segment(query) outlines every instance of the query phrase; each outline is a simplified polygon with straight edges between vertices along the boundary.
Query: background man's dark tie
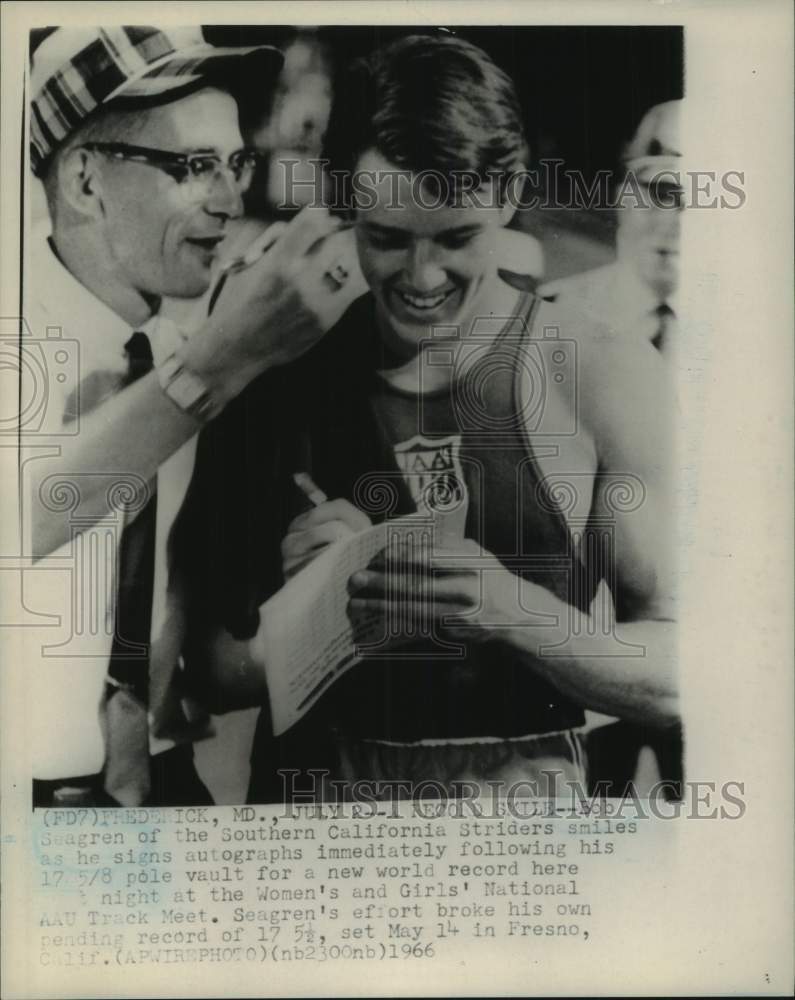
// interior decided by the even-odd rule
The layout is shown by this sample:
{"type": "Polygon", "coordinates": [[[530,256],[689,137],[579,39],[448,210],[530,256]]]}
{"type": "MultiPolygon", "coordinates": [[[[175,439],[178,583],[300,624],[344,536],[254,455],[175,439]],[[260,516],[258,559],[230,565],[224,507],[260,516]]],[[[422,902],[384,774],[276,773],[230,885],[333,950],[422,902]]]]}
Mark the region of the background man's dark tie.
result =
{"type": "Polygon", "coordinates": [[[656,349],[664,353],[667,346],[667,340],[669,339],[675,317],[674,313],[670,306],[666,303],[661,303],[654,311],[657,321],[657,328],[651,342],[656,349]]]}

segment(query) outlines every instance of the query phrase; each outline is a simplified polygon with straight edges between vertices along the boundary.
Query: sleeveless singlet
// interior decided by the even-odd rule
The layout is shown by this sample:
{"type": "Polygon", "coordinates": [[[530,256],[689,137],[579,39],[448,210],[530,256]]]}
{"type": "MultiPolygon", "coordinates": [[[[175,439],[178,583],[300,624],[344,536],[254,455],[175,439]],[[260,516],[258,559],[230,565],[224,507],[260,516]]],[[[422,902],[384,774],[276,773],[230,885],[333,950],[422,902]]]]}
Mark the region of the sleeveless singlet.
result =
{"type": "MultiPolygon", "coordinates": [[[[305,382],[301,401],[306,417],[295,470],[304,468],[330,497],[343,496],[366,511],[373,521],[413,511],[421,492],[440,480],[455,490],[462,481],[467,500],[466,537],[477,541],[514,573],[549,590],[568,603],[585,611],[596,590],[573,547],[565,520],[545,490],[526,425],[527,407],[519,392],[519,373],[528,362],[534,298],[525,295],[516,316],[495,336],[482,336],[474,346],[468,367],[442,392],[415,395],[390,388],[377,374],[377,335],[371,298],[356,305],[325,341],[309,388],[305,382]],[[388,509],[366,508],[367,497],[391,498],[388,509]],[[370,353],[368,366],[354,373],[363,354],[370,353]],[[354,352],[350,366],[341,364],[347,349],[354,352]]],[[[497,641],[466,644],[464,657],[440,654],[439,644],[412,644],[411,657],[369,658],[349,670],[306,717],[311,728],[330,725],[347,736],[398,742],[492,737],[506,739],[576,727],[584,723],[583,711],[497,641]]]]}

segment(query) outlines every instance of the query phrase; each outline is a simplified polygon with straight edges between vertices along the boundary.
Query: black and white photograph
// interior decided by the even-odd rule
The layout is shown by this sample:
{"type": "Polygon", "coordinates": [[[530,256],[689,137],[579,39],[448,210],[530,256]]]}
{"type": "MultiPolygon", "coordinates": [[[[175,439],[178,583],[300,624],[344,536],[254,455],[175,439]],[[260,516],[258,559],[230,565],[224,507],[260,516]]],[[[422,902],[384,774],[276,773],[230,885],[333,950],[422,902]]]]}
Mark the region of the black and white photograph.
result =
{"type": "Polygon", "coordinates": [[[444,794],[546,780],[613,783],[666,781],[669,795],[682,777],[672,577],[670,356],[677,349],[683,33],[675,28],[426,29],[315,29],[164,32],[126,27],[32,34],[30,163],[43,189],[51,232],[30,246],[31,322],[80,345],[78,371],[62,383],[61,454],[30,464],[30,538],[35,556],[75,559],[75,636],[46,663],[46,687],[58,676],[64,691],[44,711],[70,709],[68,723],[41,722],[53,734],[34,782],[34,804],[278,802],[317,786],[317,799],[400,793],[433,779],[444,794]],[[211,717],[237,708],[257,708],[246,794],[224,784],[235,751],[235,779],[249,764],[239,745],[212,734],[211,717]],[[71,680],[82,643],[94,692],[71,680]],[[560,57],[574,48],[590,53],[574,79],[560,57]],[[553,102],[536,95],[551,72],[557,76],[553,102]],[[203,777],[193,747],[207,738],[203,777]],[[103,190],[91,203],[89,165],[103,190]],[[586,729],[586,710],[602,716],[586,729]]]}
{"type": "Polygon", "coordinates": [[[594,953],[638,952],[623,971],[596,970],[598,993],[789,993],[792,849],[771,833],[770,858],[783,877],[766,903],[757,884],[775,757],[792,731],[790,535],[772,571],[770,523],[788,524],[791,344],[791,183],[779,181],[793,125],[770,95],[793,93],[786,58],[767,59],[776,24],[791,51],[792,12],[772,1],[743,9],[749,79],[765,115],[782,126],[778,164],[749,137],[772,131],[748,118],[746,143],[734,144],[742,102],[715,88],[740,40],[730,33],[733,4],[630,4],[510,5],[489,24],[464,5],[417,5],[417,15],[368,4],[321,6],[176,4],[80,4],[9,4],[3,18],[18,44],[11,62],[4,42],[3,165],[16,190],[3,241],[3,456],[16,475],[2,555],[4,637],[14,665],[4,680],[5,903],[22,946],[8,996],[176,996],[183,975],[191,995],[310,995],[585,994],[594,953]],[[729,911],[724,938],[695,938],[709,865],[693,861],[697,850],[721,873],[705,912],[729,911]],[[763,163],[787,213],[754,202],[763,163]],[[751,368],[747,326],[758,314],[759,361],[751,368]],[[659,955],[643,971],[643,954],[665,940],[673,972],[659,955]],[[750,864],[730,894],[735,853],[750,864]],[[736,965],[739,939],[750,944],[742,978],[736,965]]]}

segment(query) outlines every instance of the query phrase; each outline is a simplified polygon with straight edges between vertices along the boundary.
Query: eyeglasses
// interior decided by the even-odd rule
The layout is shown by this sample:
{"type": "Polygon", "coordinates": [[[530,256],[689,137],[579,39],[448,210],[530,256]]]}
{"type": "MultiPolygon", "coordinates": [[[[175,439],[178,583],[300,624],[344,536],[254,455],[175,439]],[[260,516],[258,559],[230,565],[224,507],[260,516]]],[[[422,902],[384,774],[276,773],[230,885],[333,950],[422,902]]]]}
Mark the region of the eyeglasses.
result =
{"type": "Polygon", "coordinates": [[[231,175],[238,190],[243,193],[249,188],[256,168],[260,160],[260,155],[256,150],[246,149],[237,151],[231,155],[225,165],[218,155],[210,153],[180,153],[120,143],[109,143],[98,142],[85,144],[83,148],[122,160],[144,163],[162,170],[176,180],[191,198],[200,199],[209,195],[220,176],[226,171],[231,175]]]}

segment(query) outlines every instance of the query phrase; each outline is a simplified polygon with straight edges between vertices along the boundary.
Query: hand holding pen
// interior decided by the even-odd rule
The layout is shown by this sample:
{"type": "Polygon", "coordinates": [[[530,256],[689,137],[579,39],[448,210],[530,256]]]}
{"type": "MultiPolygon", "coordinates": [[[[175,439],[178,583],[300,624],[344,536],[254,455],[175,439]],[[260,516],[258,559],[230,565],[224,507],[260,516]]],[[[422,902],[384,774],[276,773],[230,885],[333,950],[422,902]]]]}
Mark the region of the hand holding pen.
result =
{"type": "Polygon", "coordinates": [[[325,494],[304,471],[294,474],[294,482],[306,499],[311,503],[312,507],[294,519],[290,524],[281,546],[284,577],[288,578],[319,555],[331,544],[369,527],[371,523],[367,515],[345,499],[328,500],[325,494]]]}
{"type": "Polygon", "coordinates": [[[329,497],[318,487],[306,472],[298,472],[293,475],[294,483],[314,507],[318,507],[327,502],[329,497]]]}
{"type": "MultiPolygon", "coordinates": [[[[367,287],[359,267],[353,236],[352,225],[342,223],[336,218],[332,218],[326,214],[337,228],[330,233],[322,233],[307,251],[307,257],[318,256],[314,263],[322,265],[321,279],[327,295],[333,295],[348,286],[347,298],[352,295],[351,302],[365,292],[367,287]]],[[[241,273],[256,265],[265,255],[275,247],[284,233],[289,231],[293,223],[276,222],[267,227],[249,246],[244,253],[226,261],[221,265],[219,277],[208,304],[208,316],[212,313],[219,298],[230,277],[241,273]]]]}

